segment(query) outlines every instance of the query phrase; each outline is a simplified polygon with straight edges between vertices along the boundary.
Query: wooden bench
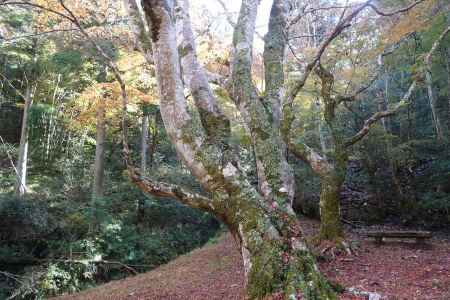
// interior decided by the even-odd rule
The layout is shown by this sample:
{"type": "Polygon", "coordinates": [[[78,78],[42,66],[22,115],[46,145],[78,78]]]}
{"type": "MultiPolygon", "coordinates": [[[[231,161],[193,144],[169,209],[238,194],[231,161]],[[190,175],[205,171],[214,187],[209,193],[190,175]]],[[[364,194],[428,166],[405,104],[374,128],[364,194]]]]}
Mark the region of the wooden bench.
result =
{"type": "Polygon", "coordinates": [[[373,231],[367,233],[367,237],[370,237],[375,238],[376,243],[380,244],[383,242],[383,238],[396,238],[400,239],[411,238],[415,238],[417,243],[424,243],[426,239],[428,239],[432,237],[432,233],[428,231],[373,231]]]}

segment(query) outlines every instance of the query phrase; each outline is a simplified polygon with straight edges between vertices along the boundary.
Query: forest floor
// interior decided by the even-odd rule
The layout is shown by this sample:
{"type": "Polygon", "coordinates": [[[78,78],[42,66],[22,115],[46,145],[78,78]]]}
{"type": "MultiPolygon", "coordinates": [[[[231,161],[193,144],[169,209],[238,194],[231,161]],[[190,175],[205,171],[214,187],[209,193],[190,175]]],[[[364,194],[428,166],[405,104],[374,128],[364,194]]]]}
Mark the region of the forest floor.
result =
{"type": "MultiPolygon", "coordinates": [[[[428,299],[439,300],[450,300],[450,240],[444,235],[437,234],[425,245],[419,245],[414,242],[391,240],[379,246],[364,237],[364,231],[372,228],[365,228],[360,230],[348,230],[347,236],[355,247],[355,254],[350,256],[341,254],[331,261],[320,261],[320,268],[331,279],[340,283],[346,287],[352,287],[360,291],[374,292],[389,300],[424,300],[428,299]]],[[[202,248],[197,249],[147,273],[112,282],[77,294],[60,297],[57,300],[115,300],[128,299],[132,300],[155,299],[243,299],[244,295],[243,283],[244,278],[240,256],[230,234],[224,234],[214,243],[210,243],[202,248]]],[[[311,235],[318,231],[318,222],[311,220],[302,221],[305,233],[311,235]]],[[[353,296],[349,294],[343,294],[340,299],[367,299],[367,296],[353,296]]]]}

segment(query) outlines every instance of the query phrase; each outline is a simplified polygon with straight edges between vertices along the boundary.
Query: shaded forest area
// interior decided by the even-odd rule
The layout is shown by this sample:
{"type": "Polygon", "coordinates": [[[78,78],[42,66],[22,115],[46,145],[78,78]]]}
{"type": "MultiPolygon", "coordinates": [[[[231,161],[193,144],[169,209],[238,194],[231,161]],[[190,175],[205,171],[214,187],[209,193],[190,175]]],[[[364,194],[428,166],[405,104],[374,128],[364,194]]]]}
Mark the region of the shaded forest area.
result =
{"type": "Polygon", "coordinates": [[[445,0],[310,1],[298,0],[272,0],[266,33],[259,25],[266,5],[255,0],[244,0],[237,6],[218,0],[213,8],[202,1],[172,0],[77,1],[47,0],[16,1],[0,0],[0,299],[42,299],[83,290],[116,279],[147,272],[202,245],[226,229],[231,232],[243,262],[246,295],[253,300],[276,294],[287,299],[335,299],[341,287],[316,268],[316,259],[335,259],[335,255],[358,255],[353,236],[345,233],[348,229],[391,228],[398,230],[428,230],[441,237],[450,234],[450,4],[445,0]],[[307,236],[298,220],[306,217],[320,220],[320,228],[315,236],[307,236]]]}

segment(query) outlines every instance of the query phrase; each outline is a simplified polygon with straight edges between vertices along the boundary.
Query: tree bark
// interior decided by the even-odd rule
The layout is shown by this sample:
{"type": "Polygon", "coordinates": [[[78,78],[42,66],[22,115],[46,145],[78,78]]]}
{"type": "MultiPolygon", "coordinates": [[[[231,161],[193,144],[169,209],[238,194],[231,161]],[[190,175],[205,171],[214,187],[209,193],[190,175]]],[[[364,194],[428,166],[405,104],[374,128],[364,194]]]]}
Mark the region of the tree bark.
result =
{"type": "Polygon", "coordinates": [[[320,216],[321,220],[319,238],[323,240],[337,241],[344,238],[344,234],[341,221],[340,206],[340,192],[343,182],[342,177],[332,171],[331,173],[321,177],[321,183],[320,200],[319,204],[320,208],[320,216]]]}
{"type": "Polygon", "coordinates": [[[21,131],[21,135],[19,147],[19,153],[17,165],[17,176],[15,188],[15,193],[17,198],[20,199],[23,197],[27,190],[26,185],[27,169],[28,147],[28,118],[29,110],[31,106],[32,102],[32,89],[28,84],[26,90],[24,97],[24,105],[22,122],[21,131]]]}

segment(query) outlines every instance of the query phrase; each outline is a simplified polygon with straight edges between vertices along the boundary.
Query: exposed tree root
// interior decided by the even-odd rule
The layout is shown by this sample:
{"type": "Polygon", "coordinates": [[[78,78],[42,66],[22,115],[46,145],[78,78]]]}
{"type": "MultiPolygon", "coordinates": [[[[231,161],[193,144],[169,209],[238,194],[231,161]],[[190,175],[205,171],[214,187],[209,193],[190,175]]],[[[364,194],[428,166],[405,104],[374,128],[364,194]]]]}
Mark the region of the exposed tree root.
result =
{"type": "Polygon", "coordinates": [[[351,245],[351,243],[344,239],[330,240],[323,240],[316,236],[311,239],[311,244],[314,250],[315,255],[320,259],[327,260],[327,261],[334,260],[339,256],[344,256],[342,255],[350,256],[357,255],[356,248],[351,245]]]}

